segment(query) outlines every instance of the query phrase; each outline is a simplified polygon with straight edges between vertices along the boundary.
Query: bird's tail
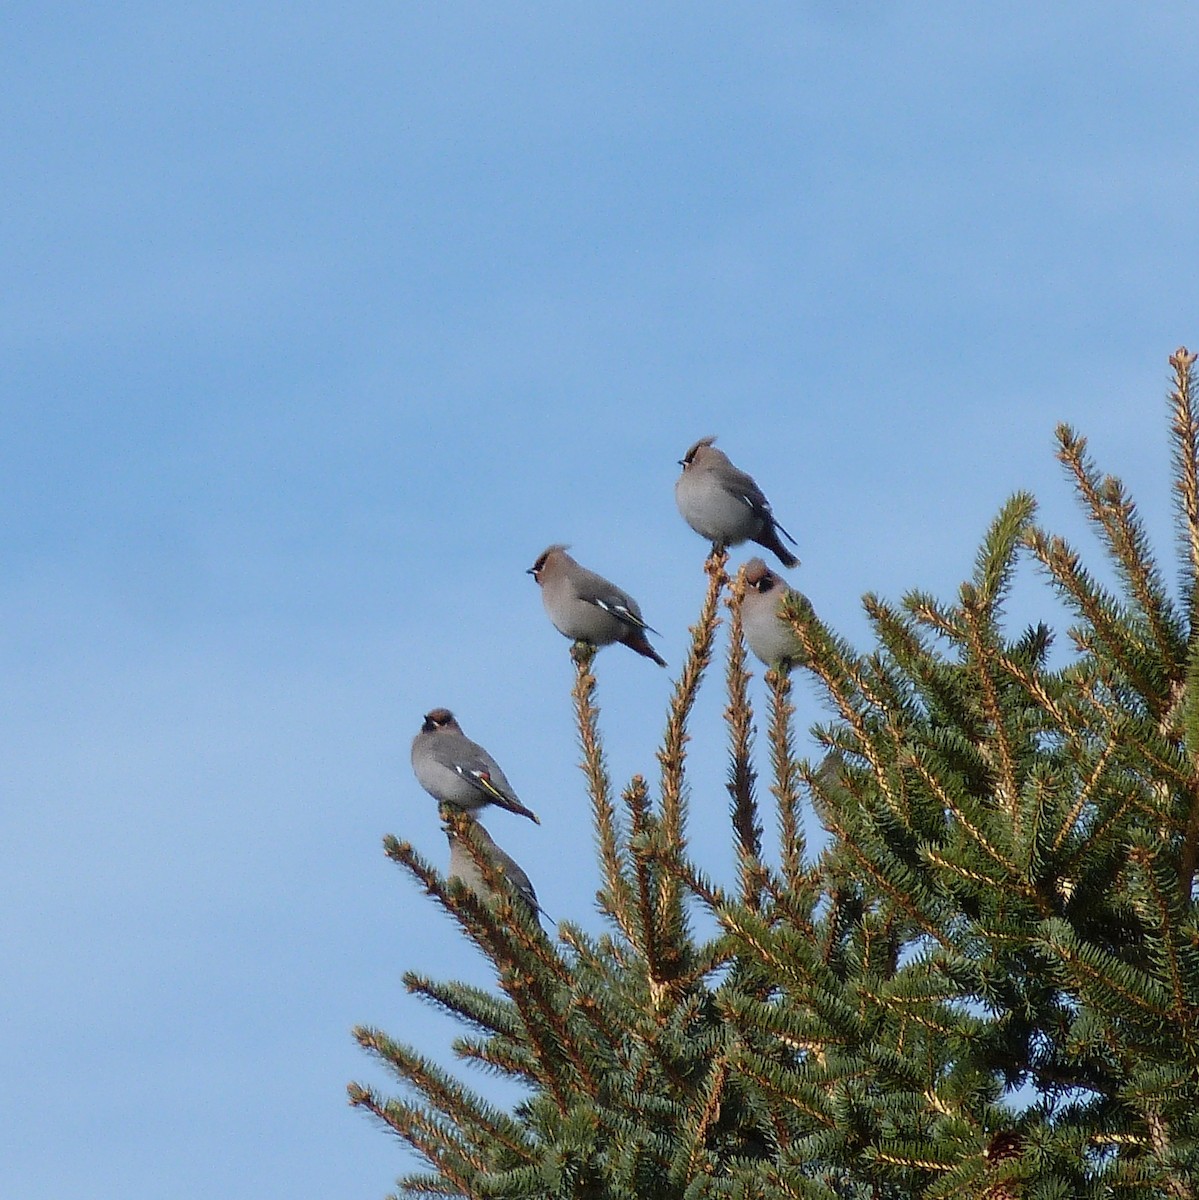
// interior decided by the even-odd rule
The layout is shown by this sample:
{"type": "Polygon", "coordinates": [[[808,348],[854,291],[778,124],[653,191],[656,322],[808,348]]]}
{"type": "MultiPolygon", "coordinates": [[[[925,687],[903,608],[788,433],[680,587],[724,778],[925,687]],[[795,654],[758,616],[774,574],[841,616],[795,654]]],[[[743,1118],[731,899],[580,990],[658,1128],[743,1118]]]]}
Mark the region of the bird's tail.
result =
{"type": "Polygon", "coordinates": [[[641,655],[652,660],[662,667],[666,667],[667,663],[656,651],[640,630],[635,630],[625,640],[625,644],[641,655]]]}
{"type": "Polygon", "coordinates": [[[754,539],[757,543],[773,553],[784,567],[790,569],[800,565],[800,560],[784,546],[779,536],[780,532],[795,545],[795,539],[775,521],[761,537],[754,539]]]}
{"type": "Polygon", "coordinates": [[[534,812],[523,805],[514,795],[510,795],[495,786],[490,779],[484,777],[479,783],[489,798],[491,802],[515,814],[523,816],[540,825],[540,819],[534,812]]]}

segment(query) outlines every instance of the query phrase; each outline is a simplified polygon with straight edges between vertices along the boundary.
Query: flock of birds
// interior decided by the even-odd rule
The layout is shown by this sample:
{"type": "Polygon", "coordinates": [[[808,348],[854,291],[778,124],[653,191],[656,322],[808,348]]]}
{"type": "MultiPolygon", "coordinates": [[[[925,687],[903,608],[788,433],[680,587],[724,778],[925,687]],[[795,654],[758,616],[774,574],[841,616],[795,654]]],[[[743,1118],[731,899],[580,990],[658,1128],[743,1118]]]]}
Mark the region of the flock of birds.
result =
{"type": "MultiPolygon", "coordinates": [[[[499,875],[507,879],[535,922],[543,912],[527,874],[490,836],[474,815],[490,804],[540,823],[538,816],[521,802],[500,767],[485,749],[466,737],[453,714],[444,707],[429,711],[412,743],[411,762],[419,784],[440,803],[468,815],[474,842],[499,875]]],[[[736,467],[708,436],[692,445],[680,463],[683,469],[675,485],[676,503],[688,526],[712,543],[713,552],[751,541],[772,552],[787,569],[800,563],[781,541],[795,542],[774,516],[770,504],[752,477],[736,467]]],[[[528,571],[540,587],[544,606],[553,625],[567,638],[596,647],[619,643],[665,667],[665,662],[649,642],[646,634],[657,632],[644,621],[638,603],[619,587],[577,563],[560,543],[547,548],[528,571]]],[[[760,558],[753,558],[745,566],[746,589],[741,611],[743,630],[751,651],[767,666],[787,662],[799,653],[794,633],[779,609],[791,589],[760,558]]],[[[446,829],[450,847],[449,879],[456,878],[483,900],[493,893],[470,847],[451,822],[446,829]]]]}

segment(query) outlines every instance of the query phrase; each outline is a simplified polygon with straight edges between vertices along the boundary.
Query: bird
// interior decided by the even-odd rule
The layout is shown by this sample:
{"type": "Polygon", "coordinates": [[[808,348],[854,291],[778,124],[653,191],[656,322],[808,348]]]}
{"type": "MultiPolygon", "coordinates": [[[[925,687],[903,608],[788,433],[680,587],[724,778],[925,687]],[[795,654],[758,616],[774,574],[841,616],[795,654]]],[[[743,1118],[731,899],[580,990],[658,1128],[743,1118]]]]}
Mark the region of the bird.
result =
{"type": "Polygon", "coordinates": [[[785,568],[794,568],[800,561],[781,543],[780,534],[794,545],[796,540],[777,521],[765,496],[752,477],[734,466],[724,452],[714,447],[716,437],[705,437],[696,442],[679,462],[684,469],[675,484],[676,503],[685,521],[698,533],[712,542],[714,550],[723,549],[751,540],[776,555],[785,568]]]}
{"type": "Polygon", "coordinates": [[[664,667],[668,665],[647,641],[646,632],[658,633],[644,621],[638,603],[624,591],[597,574],[583,567],[568,553],[565,544],[555,544],[548,547],[527,571],[541,587],[542,601],[553,625],[566,637],[598,647],[618,642],[664,667]]]}
{"type": "MultiPolygon", "coordinates": [[[[524,904],[531,919],[539,922],[538,915],[542,910],[528,875],[511,856],[498,846],[480,822],[469,818],[470,831],[477,845],[497,870],[513,887],[519,900],[524,904]]],[[[460,880],[464,886],[482,900],[491,900],[494,892],[467,844],[466,838],[454,824],[447,822],[445,827],[450,849],[448,878],[460,880]]]]}
{"type": "Polygon", "coordinates": [[[747,587],[741,605],[741,618],[746,640],[753,654],[767,666],[788,665],[803,657],[803,651],[793,627],[780,611],[785,599],[792,596],[803,608],[811,608],[807,598],[787,585],[781,577],[771,570],[760,557],[754,557],[745,564],[744,576],[747,587]]]}
{"type": "Polygon", "coordinates": [[[425,715],[421,728],[413,740],[411,754],[413,770],[420,785],[439,802],[472,813],[490,803],[540,823],[539,818],[519,800],[500,767],[486,750],[466,737],[451,711],[445,708],[435,708],[425,715]]]}

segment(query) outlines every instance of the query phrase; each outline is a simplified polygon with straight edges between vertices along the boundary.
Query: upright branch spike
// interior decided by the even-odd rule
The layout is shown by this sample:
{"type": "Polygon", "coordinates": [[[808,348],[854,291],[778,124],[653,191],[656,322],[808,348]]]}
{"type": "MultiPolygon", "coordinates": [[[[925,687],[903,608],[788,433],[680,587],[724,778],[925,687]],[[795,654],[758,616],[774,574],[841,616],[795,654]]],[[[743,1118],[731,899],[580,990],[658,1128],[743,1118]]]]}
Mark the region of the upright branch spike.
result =
{"type": "Polygon", "coordinates": [[[770,789],[777,802],[783,878],[790,890],[797,891],[804,880],[806,847],[800,819],[799,773],[795,755],[792,720],[795,710],[790,700],[792,684],[789,672],[772,669],[767,672],[766,681],[770,689],[770,739],[773,782],[770,789]]]}
{"type": "Polygon", "coordinates": [[[1061,592],[1068,598],[1086,623],[1085,628],[1070,631],[1080,649],[1094,651],[1106,676],[1113,665],[1143,699],[1150,712],[1160,720],[1172,706],[1171,696],[1163,691],[1146,668],[1141,642],[1118,602],[1100,587],[1082,565],[1079,554],[1062,538],[1034,527],[1026,533],[1026,543],[1048,572],[1061,592]]]}
{"type": "Polygon", "coordinates": [[[648,792],[644,779],[637,774],[623,794],[630,816],[630,837],[637,920],[630,941],[642,957],[655,998],[659,999],[669,974],[662,945],[663,911],[667,904],[679,904],[678,885],[675,881],[673,895],[664,895],[663,890],[673,882],[659,867],[650,844],[657,832],[650,810],[648,792]]]}
{"type": "Polygon", "coordinates": [[[1010,497],[991,524],[978,554],[973,582],[981,605],[988,611],[999,611],[1010,587],[1019,549],[1036,510],[1036,502],[1030,493],[1017,492],[1010,497]]]}
{"type": "Polygon", "coordinates": [[[599,729],[599,709],[596,703],[597,682],[592,670],[596,648],[583,643],[578,643],[571,649],[576,668],[576,678],[572,693],[575,710],[577,734],[583,758],[580,767],[586,777],[604,882],[598,897],[601,907],[615,921],[627,938],[631,938],[633,929],[632,892],[628,880],[628,863],[623,851],[599,729]]]}
{"type": "Polygon", "coordinates": [[[1188,666],[1181,709],[1181,721],[1184,745],[1189,772],[1185,791],[1189,798],[1189,811],[1179,861],[1179,888],[1182,901],[1189,904],[1193,893],[1194,879],[1199,858],[1199,638],[1192,637],[1188,658],[1188,666]]]}
{"type": "Polygon", "coordinates": [[[1185,591],[1188,607],[1188,636],[1194,639],[1199,618],[1199,427],[1193,395],[1193,366],[1198,356],[1181,346],[1169,359],[1174,372],[1174,388],[1170,396],[1172,411],[1171,431],[1174,439],[1175,486],[1179,505],[1178,520],[1183,543],[1186,563],[1184,570],[1185,591]]]}
{"type": "Polygon", "coordinates": [[[730,762],[727,786],[732,800],[731,817],[737,842],[743,901],[750,907],[759,908],[766,877],[761,861],[762,831],[755,793],[756,776],[752,764],[753,712],[748,693],[748,685],[751,675],[746,666],[746,650],[742,627],[741,606],[747,588],[743,566],[732,583],[728,600],[730,619],[727,679],[729,702],[725,715],[730,737],[730,762]]]}
{"type": "Polygon", "coordinates": [[[711,1171],[715,1164],[715,1158],[708,1143],[711,1130],[720,1116],[726,1083],[731,1072],[727,1054],[722,1053],[708,1077],[702,1092],[694,1119],[684,1134],[687,1140],[687,1158],[686,1169],[680,1173],[683,1181],[696,1179],[711,1171]]]}
{"type": "MultiPolygon", "coordinates": [[[[996,679],[996,661],[998,649],[994,641],[994,614],[984,607],[979,593],[966,585],[962,585],[962,610],[968,631],[970,652],[976,666],[974,678],[980,684],[983,714],[990,728],[998,760],[994,765],[997,769],[998,799],[1007,811],[1016,837],[1020,838],[1022,814],[1019,803],[1020,789],[1016,775],[1015,756],[996,679]]],[[[994,758],[987,746],[988,758],[994,758]]]]}
{"type": "Polygon", "coordinates": [[[1120,480],[1112,476],[1101,477],[1088,456],[1086,439],[1064,424],[1058,426],[1059,458],[1073,477],[1076,489],[1086,506],[1090,519],[1098,530],[1119,573],[1125,581],[1127,594],[1144,615],[1153,636],[1165,676],[1176,679],[1181,672],[1182,639],[1174,606],[1165,592],[1148,537],[1133,503],[1120,480]]]}
{"type": "Polygon", "coordinates": [[[692,642],[672,696],[662,748],[658,754],[661,770],[661,804],[663,832],[668,843],[682,853],[685,837],[685,800],[684,796],[685,746],[688,739],[687,724],[704,672],[710,663],[716,630],[719,625],[718,604],[721,591],[726,581],[727,550],[714,550],[705,562],[709,583],[699,618],[691,628],[692,642]]]}
{"type": "Polygon", "coordinates": [[[886,763],[889,750],[882,742],[883,733],[872,727],[871,716],[884,712],[890,721],[898,714],[889,709],[869,676],[869,662],[861,658],[846,644],[832,634],[814,613],[788,608],[786,614],[800,644],[804,665],[819,681],[854,736],[853,751],[868,761],[877,781],[880,793],[889,805],[896,805],[896,799],[886,763]]]}

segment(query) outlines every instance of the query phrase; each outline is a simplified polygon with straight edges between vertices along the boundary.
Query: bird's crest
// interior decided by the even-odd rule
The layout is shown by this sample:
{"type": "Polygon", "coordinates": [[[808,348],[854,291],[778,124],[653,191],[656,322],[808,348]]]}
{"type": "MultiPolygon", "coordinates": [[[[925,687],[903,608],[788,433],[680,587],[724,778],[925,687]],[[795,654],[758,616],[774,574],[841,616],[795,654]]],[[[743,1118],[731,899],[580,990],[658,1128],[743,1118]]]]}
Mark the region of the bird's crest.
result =
{"type": "Polygon", "coordinates": [[[436,708],[425,714],[422,732],[431,732],[456,725],[455,719],[451,711],[445,708],[436,708]]]}
{"type": "Polygon", "coordinates": [[[535,579],[539,579],[540,574],[544,567],[549,556],[556,552],[560,552],[564,553],[569,548],[568,544],[552,544],[545,549],[526,573],[533,575],[535,579]]]}
{"type": "Polygon", "coordinates": [[[713,446],[716,441],[716,435],[705,437],[700,439],[689,448],[681,462],[681,465],[690,466],[693,462],[697,454],[700,450],[713,446]]]}

